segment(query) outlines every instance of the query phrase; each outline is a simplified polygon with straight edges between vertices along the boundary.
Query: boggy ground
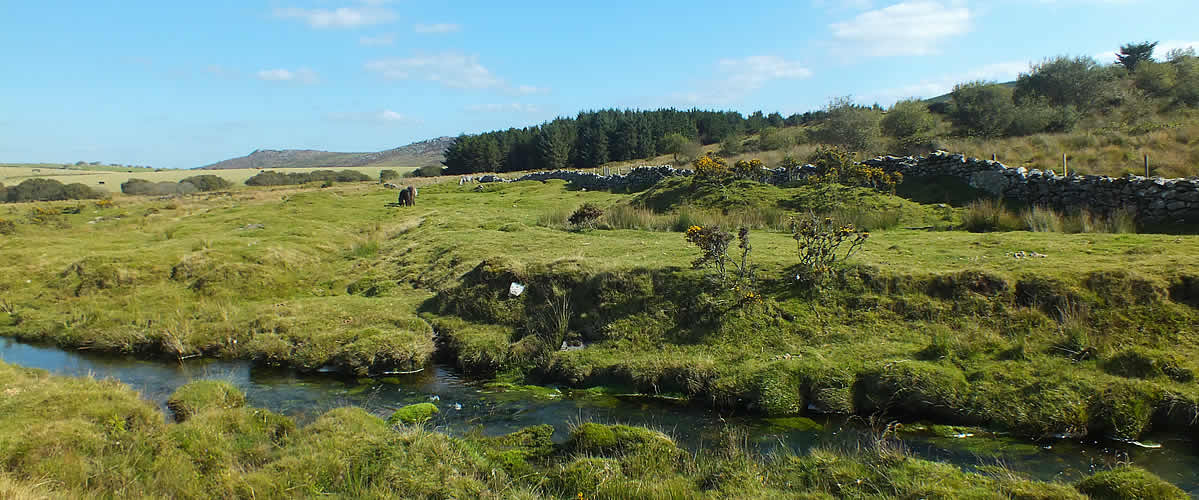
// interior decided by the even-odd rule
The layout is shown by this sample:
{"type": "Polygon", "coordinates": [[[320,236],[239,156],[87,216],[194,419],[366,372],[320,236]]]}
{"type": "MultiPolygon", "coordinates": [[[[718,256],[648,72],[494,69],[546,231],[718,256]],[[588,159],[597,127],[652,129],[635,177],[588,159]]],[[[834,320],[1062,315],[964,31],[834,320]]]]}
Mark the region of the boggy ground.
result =
{"type": "Polygon", "coordinates": [[[579,386],[613,385],[649,393],[675,393],[702,404],[780,416],[812,411],[916,417],[942,422],[985,425],[1030,436],[1086,434],[1133,440],[1150,429],[1195,435],[1199,392],[1194,377],[1199,326],[1199,237],[1163,234],[974,233],[901,229],[955,226],[961,211],[948,205],[925,205],[863,189],[834,186],[782,188],[743,183],[716,190],[690,186],[682,179],[636,194],[572,190],[560,182],[424,186],[416,207],[384,208],[396,194],[370,185],[260,190],[169,200],[118,198],[112,206],[69,203],[5,206],[0,216],[16,222],[12,233],[0,237],[0,333],[64,346],[172,357],[223,356],[314,370],[332,368],[362,376],[420,367],[439,350],[469,373],[503,380],[579,386]],[[795,243],[784,229],[786,216],[811,209],[858,221],[874,230],[865,247],[820,295],[794,285],[795,243]],[[675,229],[716,223],[749,225],[760,300],[720,285],[689,263],[700,254],[675,229]],[[586,201],[609,212],[591,231],[564,228],[565,215],[586,201]],[[508,295],[512,281],[528,286],[519,298],[508,295]],[[560,351],[561,341],[582,342],[583,349],[560,351]],[[1015,258],[1016,252],[1035,252],[1045,257],[1015,258]]]}
{"type": "Polygon", "coordinates": [[[399,421],[411,413],[402,408],[387,422],[358,408],[335,408],[304,427],[268,410],[246,406],[244,395],[225,381],[199,381],[183,386],[170,398],[173,422],[128,387],[113,381],[60,377],[0,362],[0,495],[9,498],[583,498],[1039,498],[1187,498],[1182,491],[1141,469],[1127,466],[1101,472],[1072,485],[1029,481],[997,466],[971,472],[907,456],[895,442],[885,436],[852,450],[818,450],[803,456],[786,453],[764,456],[748,453],[735,435],[715,453],[695,456],[679,448],[669,436],[647,428],[580,423],[563,439],[555,439],[552,425],[529,427],[507,435],[453,437],[399,421]]]}

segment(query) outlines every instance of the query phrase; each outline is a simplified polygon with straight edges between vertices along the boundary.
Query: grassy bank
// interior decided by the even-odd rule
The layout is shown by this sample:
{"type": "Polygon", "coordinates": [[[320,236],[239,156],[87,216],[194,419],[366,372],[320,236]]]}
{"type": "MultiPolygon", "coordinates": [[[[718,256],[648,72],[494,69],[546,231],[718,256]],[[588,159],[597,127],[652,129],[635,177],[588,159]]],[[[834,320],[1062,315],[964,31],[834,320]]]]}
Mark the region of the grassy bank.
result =
{"type": "Polygon", "coordinates": [[[974,473],[908,456],[897,443],[884,435],[851,450],[822,449],[803,456],[784,452],[766,456],[749,453],[739,437],[732,434],[714,453],[696,456],[684,451],[668,435],[645,428],[582,423],[558,440],[551,425],[526,428],[505,436],[452,437],[409,424],[391,424],[358,408],[333,409],[302,428],[286,417],[244,405],[244,396],[225,382],[203,381],[185,385],[170,399],[187,407],[171,421],[127,387],[111,381],[58,377],[0,362],[0,493],[11,498],[81,497],[160,498],[643,498],[822,498],[845,497],[898,498],[1084,498],[1083,492],[1098,498],[1186,498],[1182,491],[1133,466],[1104,471],[1073,485],[1030,481],[999,467],[986,467],[974,473]]]}
{"type": "Polygon", "coordinates": [[[151,200],[117,197],[112,205],[62,203],[0,207],[0,218],[15,221],[13,233],[0,238],[0,334],[70,347],[134,353],[148,357],[221,356],[314,370],[326,367],[361,376],[410,369],[441,353],[472,374],[523,383],[625,386],[644,393],[672,393],[705,405],[781,416],[813,411],[926,418],[944,422],[988,425],[1026,435],[1083,434],[1128,439],[1156,430],[1194,435],[1199,391],[1194,379],[1199,351],[1199,246],[1195,236],[1010,231],[1001,233],[902,229],[913,226],[943,229],[960,225],[966,209],[915,202],[875,191],[837,186],[788,188],[740,184],[713,192],[682,178],[634,195],[572,190],[561,182],[424,186],[416,207],[389,208],[395,193],[370,184],[240,191],[220,196],[151,200]],[[796,243],[784,226],[787,217],[811,210],[869,227],[873,231],[862,250],[819,291],[796,285],[796,243]],[[700,253],[676,231],[692,225],[747,223],[761,220],[750,233],[755,284],[734,291],[689,265],[700,253]],[[586,202],[607,212],[593,230],[576,230],[559,219],[586,202]],[[508,292],[513,282],[527,286],[518,298],[508,292]],[[584,348],[559,351],[562,342],[584,348]]]}

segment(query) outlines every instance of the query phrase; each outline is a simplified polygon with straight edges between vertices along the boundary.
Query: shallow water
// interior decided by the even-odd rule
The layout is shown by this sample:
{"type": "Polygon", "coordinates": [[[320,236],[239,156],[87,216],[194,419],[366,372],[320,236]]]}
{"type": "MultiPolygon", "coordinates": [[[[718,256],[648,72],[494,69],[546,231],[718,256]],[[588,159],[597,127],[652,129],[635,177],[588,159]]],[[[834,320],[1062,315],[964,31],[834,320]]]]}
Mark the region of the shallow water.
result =
{"type": "MultiPolygon", "coordinates": [[[[399,406],[432,400],[442,410],[430,424],[450,434],[477,432],[494,436],[545,422],[556,427],[555,439],[564,440],[572,423],[587,421],[640,425],[663,430],[691,449],[703,449],[724,440],[731,430],[743,433],[750,444],[765,452],[786,448],[802,453],[815,447],[853,447],[873,441],[873,434],[863,421],[841,417],[815,416],[810,419],[765,419],[747,416],[732,416],[662,398],[597,394],[586,391],[500,391],[462,378],[449,366],[431,365],[419,373],[372,380],[354,379],[261,367],[242,361],[194,360],[182,363],[153,361],[31,345],[0,338],[0,360],[64,375],[114,378],[132,387],[165,409],[165,400],[176,388],[194,379],[212,378],[229,380],[245,392],[250,404],[294,417],[302,425],[334,407],[357,405],[385,418],[399,406]]],[[[916,455],[969,469],[998,463],[1037,479],[1071,481],[1119,463],[1130,462],[1150,470],[1199,499],[1199,445],[1176,437],[1148,438],[1144,442],[1162,445],[1154,449],[1125,443],[1066,440],[1035,442],[992,435],[949,438],[917,434],[903,434],[903,444],[916,455]]]]}

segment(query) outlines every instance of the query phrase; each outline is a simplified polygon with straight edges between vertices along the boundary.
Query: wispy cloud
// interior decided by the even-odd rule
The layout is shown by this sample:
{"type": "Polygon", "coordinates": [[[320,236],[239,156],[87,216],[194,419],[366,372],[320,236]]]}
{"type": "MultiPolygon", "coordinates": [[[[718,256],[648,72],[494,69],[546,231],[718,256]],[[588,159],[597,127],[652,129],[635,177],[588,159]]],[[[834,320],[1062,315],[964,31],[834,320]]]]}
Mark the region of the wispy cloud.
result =
{"type": "Polygon", "coordinates": [[[448,87],[470,89],[496,88],[503,85],[503,80],[495,75],[478,61],[478,56],[449,52],[436,54],[402,58],[383,59],[367,62],[365,66],[367,70],[378,74],[387,79],[396,80],[411,80],[416,79],[436,82],[448,87]]]}
{"type": "Polygon", "coordinates": [[[342,7],[334,9],[314,9],[290,7],[274,9],[273,13],[275,17],[285,19],[299,19],[314,28],[353,28],[386,23],[394,21],[398,16],[390,9],[382,7],[380,2],[367,2],[367,5],[356,7],[342,7]]]}
{"type": "Polygon", "coordinates": [[[549,89],[528,85],[512,85],[479,62],[477,55],[454,52],[441,52],[443,53],[420,55],[406,58],[392,58],[369,61],[365,65],[366,70],[389,80],[421,80],[434,82],[446,87],[460,89],[492,89],[515,95],[523,95],[547,93],[549,89]]]}
{"type": "Polygon", "coordinates": [[[319,82],[319,75],[314,71],[307,68],[301,68],[294,70],[280,68],[276,69],[266,69],[258,71],[255,75],[258,79],[265,81],[280,82],[292,82],[306,84],[314,84],[319,82]]]}
{"type": "Polygon", "coordinates": [[[363,36],[359,37],[359,44],[366,46],[389,46],[394,44],[395,38],[393,34],[381,34],[383,35],[371,36],[363,36]]]}
{"type": "Polygon", "coordinates": [[[872,91],[861,96],[862,100],[878,102],[887,105],[906,98],[928,98],[946,94],[951,91],[956,84],[982,80],[987,81],[1005,82],[1015,80],[1021,72],[1028,72],[1031,63],[1020,61],[1008,61],[989,64],[965,71],[954,73],[948,73],[938,77],[927,79],[911,84],[872,91]]]}
{"type": "Polygon", "coordinates": [[[838,50],[844,53],[875,56],[924,55],[936,53],[945,40],[968,33],[974,16],[968,7],[954,4],[946,5],[938,1],[916,0],[896,4],[883,8],[864,12],[849,20],[831,24],[830,28],[838,50]]]}
{"type": "Polygon", "coordinates": [[[457,24],[447,23],[439,23],[435,24],[418,24],[414,25],[413,29],[416,33],[427,34],[441,34],[457,32],[461,30],[461,26],[457,24]]]}
{"type": "Polygon", "coordinates": [[[800,79],[808,78],[812,75],[811,71],[798,62],[772,55],[760,55],[741,58],[720,59],[715,66],[723,78],[709,88],[682,94],[676,94],[674,98],[690,104],[729,104],[762,87],[769,82],[775,80],[800,79]]]}
{"type": "Polygon", "coordinates": [[[370,112],[340,112],[330,113],[325,116],[329,119],[339,121],[361,122],[382,125],[415,124],[420,123],[420,120],[392,110],[384,109],[380,111],[370,112]]]}
{"type": "Polygon", "coordinates": [[[504,104],[485,104],[468,106],[465,110],[473,112],[504,112],[527,113],[536,113],[542,111],[539,107],[531,104],[515,103],[508,103],[504,104]]]}

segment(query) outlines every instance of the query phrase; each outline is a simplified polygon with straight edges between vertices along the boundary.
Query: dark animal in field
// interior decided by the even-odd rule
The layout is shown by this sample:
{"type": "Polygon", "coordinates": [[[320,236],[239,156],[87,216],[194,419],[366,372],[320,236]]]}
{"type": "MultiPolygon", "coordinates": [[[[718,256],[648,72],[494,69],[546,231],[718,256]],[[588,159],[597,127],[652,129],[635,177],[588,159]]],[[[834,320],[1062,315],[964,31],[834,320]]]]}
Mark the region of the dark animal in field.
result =
{"type": "Polygon", "coordinates": [[[415,206],[416,190],[413,186],[408,186],[401,190],[398,197],[398,204],[401,206],[415,206]]]}

